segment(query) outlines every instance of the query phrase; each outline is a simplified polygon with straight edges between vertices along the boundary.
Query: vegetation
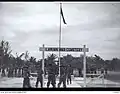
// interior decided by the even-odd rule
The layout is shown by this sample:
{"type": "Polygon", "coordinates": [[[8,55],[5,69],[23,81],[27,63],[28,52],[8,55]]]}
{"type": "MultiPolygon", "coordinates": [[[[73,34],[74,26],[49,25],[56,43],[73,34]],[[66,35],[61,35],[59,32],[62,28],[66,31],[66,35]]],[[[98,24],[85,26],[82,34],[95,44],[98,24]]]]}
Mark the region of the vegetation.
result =
{"type": "MultiPolygon", "coordinates": [[[[18,53],[16,53],[16,57],[14,57],[11,53],[12,51],[10,45],[8,41],[3,40],[1,41],[0,42],[0,69],[2,69],[2,75],[5,76],[5,69],[10,69],[10,68],[14,70],[12,71],[16,71],[18,69],[19,71],[19,73],[24,66],[29,66],[31,71],[31,72],[35,72],[37,67],[38,67],[38,65],[42,66],[42,59],[41,59],[37,61],[35,57],[31,56],[29,56],[29,52],[27,51],[24,53],[22,53],[18,55],[18,53]],[[20,59],[24,56],[24,60],[20,59]]],[[[111,60],[105,60],[103,59],[99,56],[95,54],[94,56],[88,56],[86,57],[87,61],[87,69],[93,68],[98,69],[102,68],[107,69],[113,71],[118,71],[120,70],[119,66],[120,68],[120,59],[116,58],[114,58],[111,60]]],[[[76,67],[77,69],[82,70],[83,68],[83,55],[80,55],[80,57],[73,57],[72,55],[68,54],[68,55],[61,57],[61,64],[65,64],[66,65],[70,64],[74,70],[76,67]]],[[[58,69],[58,63],[55,63],[57,56],[54,54],[49,54],[45,60],[45,71],[46,71],[48,66],[49,66],[50,63],[54,64],[57,69],[58,69]]]]}

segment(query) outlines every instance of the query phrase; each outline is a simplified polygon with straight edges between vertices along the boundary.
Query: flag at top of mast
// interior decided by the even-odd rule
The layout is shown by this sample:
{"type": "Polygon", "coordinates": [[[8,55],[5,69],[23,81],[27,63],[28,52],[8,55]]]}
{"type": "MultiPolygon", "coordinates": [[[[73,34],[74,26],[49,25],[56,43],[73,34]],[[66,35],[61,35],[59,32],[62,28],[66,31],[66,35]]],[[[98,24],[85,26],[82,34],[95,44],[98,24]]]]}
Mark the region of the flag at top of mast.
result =
{"type": "Polygon", "coordinates": [[[67,24],[64,17],[62,9],[62,3],[60,3],[60,13],[62,17],[64,24],[67,24]]]}

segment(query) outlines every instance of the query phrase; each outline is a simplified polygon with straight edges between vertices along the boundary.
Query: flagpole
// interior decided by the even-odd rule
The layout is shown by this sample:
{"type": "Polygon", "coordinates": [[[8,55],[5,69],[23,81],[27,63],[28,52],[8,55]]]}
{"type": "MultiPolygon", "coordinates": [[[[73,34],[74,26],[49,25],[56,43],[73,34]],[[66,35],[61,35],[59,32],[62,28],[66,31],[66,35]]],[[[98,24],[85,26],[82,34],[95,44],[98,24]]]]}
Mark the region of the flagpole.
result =
{"type": "Polygon", "coordinates": [[[60,76],[60,60],[61,52],[60,54],[61,42],[61,2],[60,5],[60,22],[59,35],[59,51],[58,49],[59,53],[59,78],[60,76]]]}

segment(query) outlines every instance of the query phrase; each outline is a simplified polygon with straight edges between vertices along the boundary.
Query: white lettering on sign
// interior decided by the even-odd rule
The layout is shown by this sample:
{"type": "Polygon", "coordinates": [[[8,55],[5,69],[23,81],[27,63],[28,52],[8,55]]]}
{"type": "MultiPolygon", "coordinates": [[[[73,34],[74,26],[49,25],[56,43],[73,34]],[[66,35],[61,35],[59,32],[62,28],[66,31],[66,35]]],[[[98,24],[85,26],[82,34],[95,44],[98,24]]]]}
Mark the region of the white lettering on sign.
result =
{"type": "MultiPolygon", "coordinates": [[[[67,51],[71,52],[69,51],[74,52],[83,52],[83,48],[60,48],[60,51],[64,51],[69,52],[67,51]]],[[[55,47],[47,47],[46,46],[45,51],[59,51],[59,48],[55,47]]],[[[43,48],[41,47],[38,49],[41,51],[43,51],[43,48]]],[[[85,48],[85,51],[88,52],[89,51],[88,48],[85,48]]]]}

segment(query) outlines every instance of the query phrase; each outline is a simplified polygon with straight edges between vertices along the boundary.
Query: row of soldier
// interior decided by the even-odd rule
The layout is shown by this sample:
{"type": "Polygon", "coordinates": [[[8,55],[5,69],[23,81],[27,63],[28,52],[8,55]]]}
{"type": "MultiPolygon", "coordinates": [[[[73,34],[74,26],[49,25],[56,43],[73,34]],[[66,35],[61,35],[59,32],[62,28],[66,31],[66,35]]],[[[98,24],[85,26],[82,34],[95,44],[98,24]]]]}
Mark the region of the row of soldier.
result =
{"type": "MultiPolygon", "coordinates": [[[[61,65],[60,68],[60,72],[59,83],[57,85],[58,89],[61,85],[61,83],[63,83],[63,87],[66,88],[66,82],[67,80],[67,84],[71,84],[72,82],[71,83],[71,78],[72,70],[71,65],[65,66],[66,65],[61,65]]],[[[48,77],[46,78],[48,78],[47,87],[48,89],[50,85],[51,84],[53,88],[56,88],[56,79],[58,75],[58,72],[55,67],[54,64],[50,63],[52,64],[49,64],[49,66],[47,70],[48,77]]],[[[26,67],[24,69],[24,77],[23,84],[23,88],[30,88],[31,87],[30,82],[30,77],[29,79],[30,75],[29,69],[30,68],[26,67]]],[[[43,76],[42,75],[44,74],[41,67],[40,66],[37,70],[37,79],[35,87],[38,88],[38,85],[40,81],[41,87],[42,89],[43,87],[43,76]]]]}
{"type": "Polygon", "coordinates": [[[0,70],[2,78],[3,77],[7,77],[5,76],[10,77],[23,77],[23,68],[14,68],[10,67],[8,68],[1,68],[0,70]]]}

